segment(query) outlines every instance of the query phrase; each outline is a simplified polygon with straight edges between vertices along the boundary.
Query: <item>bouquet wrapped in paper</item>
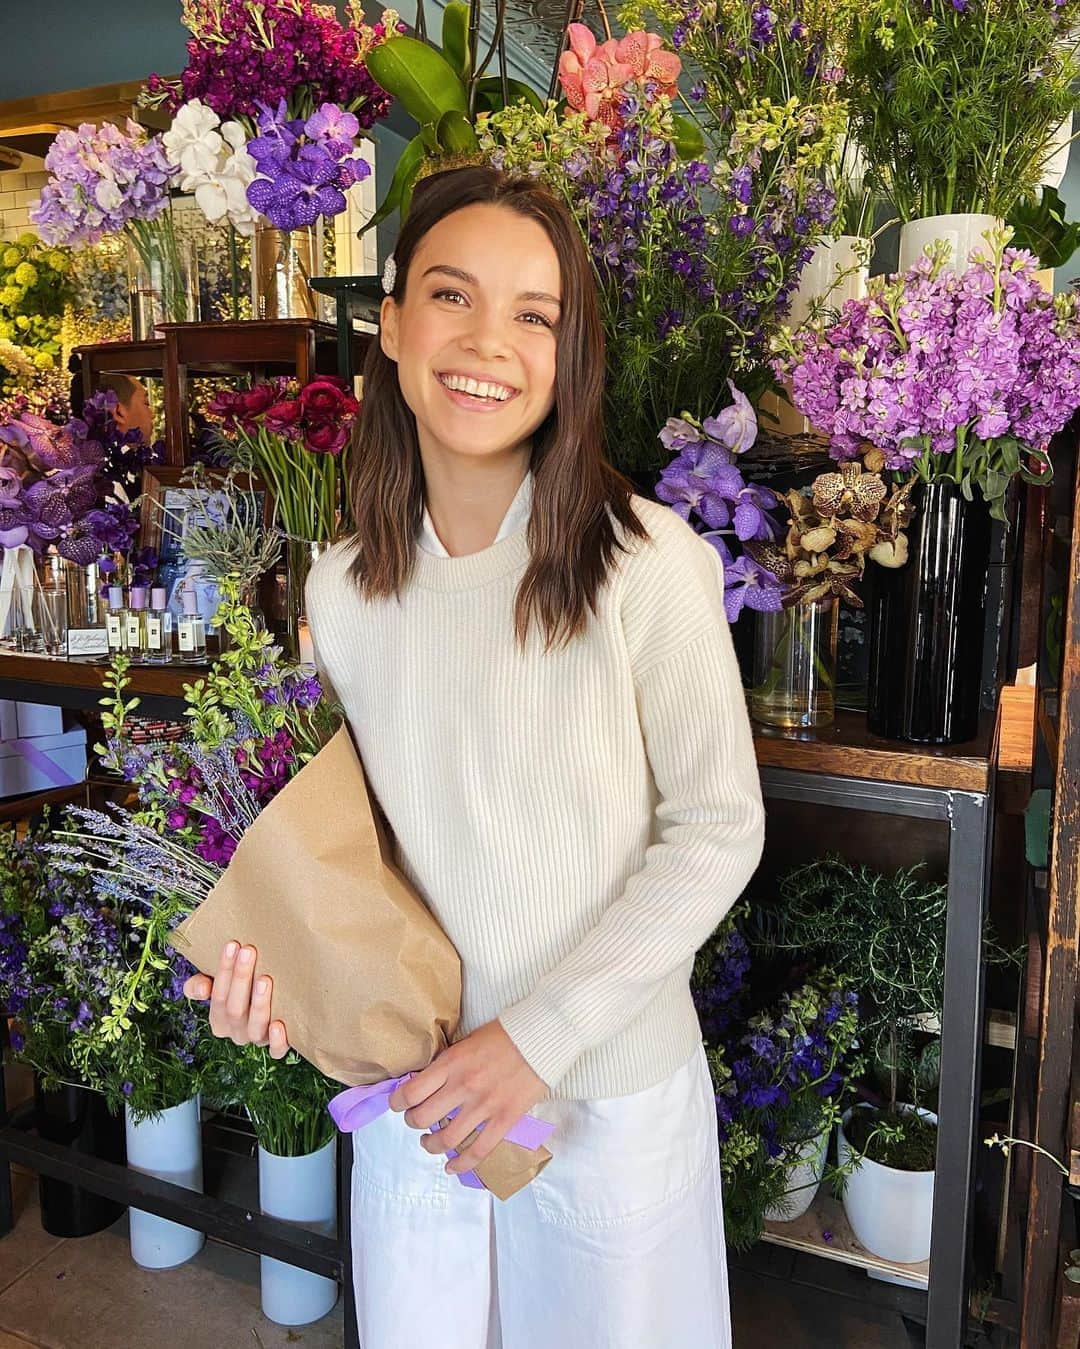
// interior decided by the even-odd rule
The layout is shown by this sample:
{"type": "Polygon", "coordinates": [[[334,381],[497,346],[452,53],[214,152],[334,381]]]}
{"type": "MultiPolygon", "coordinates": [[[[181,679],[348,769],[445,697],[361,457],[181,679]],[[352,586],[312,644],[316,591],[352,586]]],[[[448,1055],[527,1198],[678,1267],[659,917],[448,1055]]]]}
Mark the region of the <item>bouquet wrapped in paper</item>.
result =
{"type": "MultiPolygon", "coordinates": [[[[124,739],[123,669],[114,677],[115,709],[105,715],[114,763],[139,790],[139,811],[79,812],[87,829],[74,837],[75,850],[96,867],[103,894],[140,894],[148,909],[146,943],[152,953],[171,945],[204,973],[215,975],[224,945],[234,939],[254,946],[259,954],[255,974],[269,973],[274,979],[273,1016],[284,1023],[291,1046],[328,1076],[349,1088],[330,1104],[335,1121],[346,1132],[361,1127],[388,1108],[388,1096],[403,1078],[424,1068],[452,1040],[459,1018],[462,972],[456,951],[412,886],[393,863],[389,835],[346,726],[333,731],[334,719],[315,678],[280,664],[266,634],[255,631],[245,610],[228,596],[220,613],[232,643],[208,677],[187,692],[194,734],[190,741],[160,749],[131,747],[124,739]]],[[[476,1169],[460,1178],[506,1199],[531,1180],[551,1157],[542,1145],[552,1127],[527,1115],[476,1169]]],[[[139,999],[137,969],[126,995],[129,1007],[139,999]]],[[[118,1033],[126,1011],[122,998],[114,1010],[118,1033]]]]}

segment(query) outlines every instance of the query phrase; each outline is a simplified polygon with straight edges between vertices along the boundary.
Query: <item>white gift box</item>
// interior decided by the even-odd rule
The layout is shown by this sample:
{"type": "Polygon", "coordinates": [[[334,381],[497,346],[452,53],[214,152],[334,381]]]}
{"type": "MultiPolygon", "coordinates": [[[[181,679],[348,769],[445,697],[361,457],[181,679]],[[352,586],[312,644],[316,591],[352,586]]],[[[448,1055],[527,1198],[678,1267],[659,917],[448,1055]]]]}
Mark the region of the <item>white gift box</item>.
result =
{"type": "MultiPolygon", "coordinates": [[[[17,728],[16,735],[21,738],[48,736],[58,736],[64,734],[64,715],[62,709],[53,705],[19,701],[16,704],[17,728]]],[[[9,739],[14,737],[6,733],[2,738],[9,739]]]]}
{"type": "Polygon", "coordinates": [[[8,738],[0,741],[0,799],[23,794],[50,790],[59,787],[84,782],[86,774],[86,728],[79,727],[59,735],[8,738]]]}

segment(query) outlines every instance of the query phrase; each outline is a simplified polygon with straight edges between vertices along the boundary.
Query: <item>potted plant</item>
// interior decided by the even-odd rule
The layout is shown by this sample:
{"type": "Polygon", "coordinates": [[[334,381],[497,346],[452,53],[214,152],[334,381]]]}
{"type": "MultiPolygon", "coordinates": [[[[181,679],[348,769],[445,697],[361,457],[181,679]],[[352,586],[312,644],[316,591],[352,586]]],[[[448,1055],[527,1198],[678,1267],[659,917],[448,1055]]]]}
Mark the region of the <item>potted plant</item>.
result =
{"type": "Polygon", "coordinates": [[[749,956],[746,941],[737,928],[729,922],[706,944],[695,963],[693,990],[704,1032],[716,1096],[727,1240],[736,1249],[745,1249],[760,1237],[765,1221],[794,1221],[810,1208],[826,1170],[826,1156],[832,1127],[839,1120],[851,1078],[859,1071],[856,1041],[858,1022],[856,994],[824,970],[747,1017],[749,956]]]}
{"type": "Polygon", "coordinates": [[[1075,1],[990,0],[985,5],[963,0],[927,0],[916,7],[901,0],[873,0],[852,10],[846,84],[855,130],[882,193],[891,200],[902,222],[900,268],[907,269],[930,242],[946,239],[952,246],[953,267],[962,271],[968,254],[988,227],[1001,224],[1021,197],[1034,195],[1060,138],[1059,129],[1076,108],[1080,53],[1074,34],[1080,7],[1075,1]]]}
{"type": "MultiPolygon", "coordinates": [[[[238,1048],[229,1041],[215,1039],[209,1055],[204,1090],[215,1105],[239,1107],[250,1117],[257,1138],[260,1206],[263,1213],[330,1236],[335,1234],[337,1214],[337,1128],[327,1106],[341,1087],[291,1049],[282,1060],[273,1060],[265,1047],[249,1045],[238,1048]]],[[[326,1315],[336,1305],[338,1290],[336,1281],[266,1256],[260,1256],[261,1302],[263,1314],[279,1325],[294,1326],[310,1324],[326,1315]]]]}
{"type": "Polygon", "coordinates": [[[914,1099],[904,1100],[900,1090],[917,1093],[926,1019],[939,1022],[943,997],[946,886],[928,881],[917,866],[888,875],[834,856],[797,867],[780,879],[778,898],[763,925],[767,947],[776,951],[796,951],[830,968],[859,991],[860,1043],[886,1091],[872,1102],[845,1113],[839,1132],[839,1161],[850,1173],[844,1188],[845,1211],[858,1239],[876,1255],[911,1264],[928,1257],[937,1120],[914,1099]]]}
{"type": "Polygon", "coordinates": [[[1037,484],[1049,481],[1048,444],[1080,405],[1080,317],[1075,296],[1050,297],[1038,283],[1034,258],[1008,248],[1008,231],[995,231],[959,278],[947,269],[948,246],[940,244],[905,273],[871,281],[867,298],[846,303],[838,320],[778,339],[776,372],[791,377],[795,404],[830,441],[830,454],[839,461],[862,459],[867,468],[887,471],[910,491],[910,530],[892,549],[875,552],[872,574],[869,718],[871,730],[886,737],[931,743],[960,743],[975,736],[979,717],[985,593],[989,568],[991,519],[1006,520],[1006,492],[1015,476],[1037,484]]]}
{"type": "MultiPolygon", "coordinates": [[[[15,1022],[9,1031],[11,1058],[32,1068],[35,1075],[35,1117],[40,1136],[84,1154],[123,1164],[125,1160],[123,1120],[75,1067],[70,1037],[90,1018],[109,1010],[106,984],[87,975],[107,963],[120,943],[114,915],[98,906],[89,876],[61,875],[51,866],[44,845],[50,828],[47,812],[38,826],[19,838],[13,826],[0,830],[0,1005],[15,1022]]],[[[89,1235],[110,1225],[123,1213],[125,1205],[43,1175],[39,1179],[41,1222],[49,1234],[64,1237],[89,1235]]]]}

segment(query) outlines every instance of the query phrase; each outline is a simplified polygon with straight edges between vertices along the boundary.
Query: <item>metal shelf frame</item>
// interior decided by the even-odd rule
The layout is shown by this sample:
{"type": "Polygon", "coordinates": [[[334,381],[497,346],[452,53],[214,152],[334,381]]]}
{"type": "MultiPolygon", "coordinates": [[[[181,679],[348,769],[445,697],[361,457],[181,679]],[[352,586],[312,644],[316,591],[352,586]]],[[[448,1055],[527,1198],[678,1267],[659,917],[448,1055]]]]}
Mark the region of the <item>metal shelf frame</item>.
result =
{"type": "Polygon", "coordinates": [[[972,1234],[985,995],[983,937],[988,905],[990,858],[993,829],[993,774],[986,792],[974,792],[762,767],[761,782],[765,798],[944,822],[949,832],[944,1001],[942,1019],[938,1130],[926,1331],[926,1349],[957,1349],[964,1344],[968,1326],[968,1292],[972,1234]]]}

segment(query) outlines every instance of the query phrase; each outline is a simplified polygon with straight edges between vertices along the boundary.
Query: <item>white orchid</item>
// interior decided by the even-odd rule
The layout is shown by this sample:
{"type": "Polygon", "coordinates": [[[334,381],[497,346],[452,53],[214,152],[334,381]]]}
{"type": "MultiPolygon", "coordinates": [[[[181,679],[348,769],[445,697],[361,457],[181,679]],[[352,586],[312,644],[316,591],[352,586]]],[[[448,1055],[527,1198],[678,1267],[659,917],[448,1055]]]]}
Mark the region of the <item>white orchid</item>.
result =
{"type": "Polygon", "coordinates": [[[242,125],[235,121],[222,122],[212,109],[196,98],[180,108],[169,131],[163,138],[168,160],[181,170],[181,190],[194,193],[197,205],[212,224],[226,219],[243,235],[252,236],[260,215],[247,201],[246,189],[257,173],[256,164],[247,151],[247,135],[242,125]]]}

